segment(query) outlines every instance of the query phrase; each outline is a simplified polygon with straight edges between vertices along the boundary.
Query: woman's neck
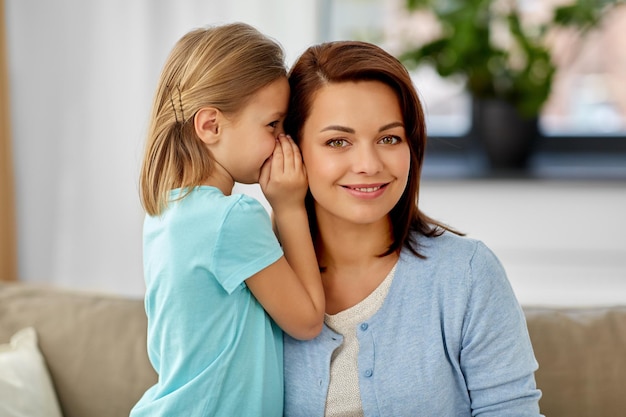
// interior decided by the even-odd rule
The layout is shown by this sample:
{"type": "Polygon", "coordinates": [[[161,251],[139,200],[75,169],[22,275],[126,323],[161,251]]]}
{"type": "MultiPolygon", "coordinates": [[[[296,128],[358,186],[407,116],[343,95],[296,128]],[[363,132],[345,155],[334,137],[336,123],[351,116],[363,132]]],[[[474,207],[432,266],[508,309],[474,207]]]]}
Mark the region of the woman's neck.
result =
{"type": "Polygon", "coordinates": [[[326,298],[326,311],[331,315],[351,307],[364,299],[381,284],[398,259],[398,253],[393,253],[383,257],[379,256],[387,251],[392,239],[390,223],[386,220],[374,224],[362,225],[346,222],[335,222],[329,223],[322,220],[318,224],[319,233],[317,243],[318,261],[323,270],[322,275],[326,298]]]}
{"type": "Polygon", "coordinates": [[[382,224],[358,225],[345,225],[333,224],[326,227],[322,224],[318,224],[318,239],[317,243],[318,259],[321,267],[334,269],[348,267],[353,268],[366,267],[387,251],[392,239],[390,226],[382,224]]]}

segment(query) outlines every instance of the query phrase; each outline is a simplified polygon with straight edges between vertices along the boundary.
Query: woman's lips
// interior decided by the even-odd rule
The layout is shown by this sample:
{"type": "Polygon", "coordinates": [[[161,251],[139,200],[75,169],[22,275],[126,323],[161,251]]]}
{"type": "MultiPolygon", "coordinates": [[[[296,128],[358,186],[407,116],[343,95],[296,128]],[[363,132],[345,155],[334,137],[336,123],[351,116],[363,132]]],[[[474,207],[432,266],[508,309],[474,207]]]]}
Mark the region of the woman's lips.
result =
{"type": "Polygon", "coordinates": [[[343,185],[341,186],[345,189],[352,195],[359,198],[366,199],[371,199],[376,198],[383,194],[386,187],[389,183],[379,183],[377,184],[365,184],[343,185]]]}

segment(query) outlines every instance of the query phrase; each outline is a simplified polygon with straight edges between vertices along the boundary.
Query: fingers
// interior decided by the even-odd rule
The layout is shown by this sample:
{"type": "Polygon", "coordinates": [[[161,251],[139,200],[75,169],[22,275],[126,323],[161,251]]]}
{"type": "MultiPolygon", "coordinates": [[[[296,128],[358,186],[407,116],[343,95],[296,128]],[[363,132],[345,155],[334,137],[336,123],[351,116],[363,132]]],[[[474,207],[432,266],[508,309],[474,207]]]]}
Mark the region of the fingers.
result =
{"type": "Polygon", "coordinates": [[[274,153],[278,153],[282,156],[281,161],[283,172],[290,172],[300,170],[302,165],[302,160],[299,148],[298,147],[290,136],[281,134],[278,138],[277,146],[275,148],[274,153]]]}
{"type": "Polygon", "coordinates": [[[294,169],[298,170],[302,169],[303,163],[301,153],[299,148],[293,139],[288,134],[287,138],[292,150],[293,158],[294,169]]]}
{"type": "Polygon", "coordinates": [[[274,147],[273,153],[271,157],[271,161],[272,169],[276,172],[283,172],[284,160],[282,148],[279,138],[276,138],[275,149],[274,147]]]}
{"type": "Polygon", "coordinates": [[[271,156],[262,168],[260,175],[260,182],[262,190],[274,211],[303,204],[308,186],[307,178],[300,150],[292,138],[286,135],[282,134],[276,138],[275,147],[271,156]]]}
{"type": "Polygon", "coordinates": [[[293,150],[290,143],[288,138],[284,135],[281,134],[279,137],[279,142],[283,153],[284,159],[284,170],[289,171],[293,169],[293,161],[294,157],[293,154],[293,150]]]}
{"type": "Polygon", "coordinates": [[[273,157],[269,157],[264,163],[261,168],[259,180],[259,183],[262,189],[265,189],[269,181],[271,174],[271,168],[273,157]]]}

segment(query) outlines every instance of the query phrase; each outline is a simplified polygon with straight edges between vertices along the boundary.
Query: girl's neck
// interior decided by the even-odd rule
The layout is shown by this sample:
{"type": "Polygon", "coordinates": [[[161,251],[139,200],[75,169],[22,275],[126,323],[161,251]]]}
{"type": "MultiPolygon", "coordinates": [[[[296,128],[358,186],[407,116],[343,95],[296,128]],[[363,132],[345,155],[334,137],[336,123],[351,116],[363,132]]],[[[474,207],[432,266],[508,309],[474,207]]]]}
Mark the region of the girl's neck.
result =
{"type": "Polygon", "coordinates": [[[204,180],[203,185],[212,186],[217,188],[221,190],[224,195],[231,195],[234,184],[234,180],[222,166],[216,163],[213,168],[213,172],[204,180]]]}

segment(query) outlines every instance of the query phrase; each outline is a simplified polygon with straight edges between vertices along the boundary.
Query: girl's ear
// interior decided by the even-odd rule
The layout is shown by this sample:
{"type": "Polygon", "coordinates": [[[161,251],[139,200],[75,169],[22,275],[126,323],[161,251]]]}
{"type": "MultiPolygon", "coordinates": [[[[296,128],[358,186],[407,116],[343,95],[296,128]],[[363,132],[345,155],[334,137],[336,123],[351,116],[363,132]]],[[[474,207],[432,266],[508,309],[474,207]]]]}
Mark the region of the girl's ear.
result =
{"type": "Polygon", "coordinates": [[[210,145],[217,143],[220,137],[221,128],[220,123],[221,123],[222,115],[220,111],[213,107],[201,108],[194,116],[194,127],[197,135],[205,144],[210,145]]]}

